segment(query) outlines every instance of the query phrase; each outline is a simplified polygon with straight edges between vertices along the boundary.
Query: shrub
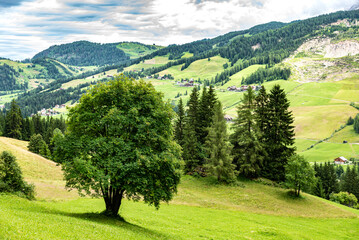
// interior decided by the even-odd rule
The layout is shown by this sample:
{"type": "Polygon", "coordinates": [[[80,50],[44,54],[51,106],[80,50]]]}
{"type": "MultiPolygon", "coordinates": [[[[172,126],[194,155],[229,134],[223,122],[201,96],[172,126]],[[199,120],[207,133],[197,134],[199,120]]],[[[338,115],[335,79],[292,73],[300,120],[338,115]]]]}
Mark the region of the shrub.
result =
{"type": "Polygon", "coordinates": [[[24,196],[29,199],[34,199],[34,186],[31,184],[27,184],[23,179],[21,170],[16,161],[16,158],[9,152],[5,151],[0,154],[0,192],[5,192],[14,193],[21,196],[24,196]]]}
{"type": "Polygon", "coordinates": [[[330,200],[334,202],[341,203],[339,204],[345,205],[351,207],[356,206],[358,202],[358,201],[355,195],[347,192],[340,192],[336,194],[334,193],[333,192],[330,196],[330,200]]]}

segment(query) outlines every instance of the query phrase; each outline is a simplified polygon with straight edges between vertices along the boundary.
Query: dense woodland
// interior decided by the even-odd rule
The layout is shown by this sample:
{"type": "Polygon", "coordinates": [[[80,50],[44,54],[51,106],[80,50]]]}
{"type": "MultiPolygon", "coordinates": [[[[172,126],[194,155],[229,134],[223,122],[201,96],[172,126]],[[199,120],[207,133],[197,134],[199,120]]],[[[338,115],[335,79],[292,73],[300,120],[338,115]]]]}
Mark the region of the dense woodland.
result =
{"type": "Polygon", "coordinates": [[[94,43],[86,41],[78,41],[72,43],[60,45],[56,45],[49,48],[37,54],[33,58],[33,60],[40,58],[52,58],[64,63],[71,65],[78,66],[98,66],[118,64],[125,61],[129,60],[129,56],[126,56],[125,52],[118,48],[117,47],[117,43],[106,44],[94,43]]]}
{"type": "Polygon", "coordinates": [[[21,76],[19,75],[21,74],[12,67],[6,64],[2,64],[1,66],[0,64],[0,91],[5,91],[22,89],[22,90],[26,89],[27,85],[28,84],[19,84],[17,80],[17,77],[21,76]]]}
{"type": "Polygon", "coordinates": [[[8,111],[0,112],[0,132],[2,136],[4,136],[22,140],[30,141],[30,146],[29,150],[49,158],[51,157],[51,152],[53,149],[54,145],[52,144],[52,140],[56,132],[64,133],[66,129],[65,121],[62,117],[58,118],[48,117],[42,117],[36,114],[31,117],[23,117],[21,110],[18,104],[13,100],[8,111]],[[36,146],[35,149],[32,145],[36,146]]]}

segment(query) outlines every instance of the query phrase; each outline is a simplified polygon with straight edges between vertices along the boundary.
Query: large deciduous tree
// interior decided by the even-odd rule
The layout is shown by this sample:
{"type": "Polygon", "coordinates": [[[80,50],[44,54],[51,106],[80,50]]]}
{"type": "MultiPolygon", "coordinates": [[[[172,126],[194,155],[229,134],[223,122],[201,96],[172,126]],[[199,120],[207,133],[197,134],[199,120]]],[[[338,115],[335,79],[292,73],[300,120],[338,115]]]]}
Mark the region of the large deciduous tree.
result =
{"type": "Polygon", "coordinates": [[[65,139],[60,141],[63,147],[57,147],[55,155],[58,162],[62,162],[67,187],[76,188],[83,193],[101,195],[104,199],[106,206],[106,213],[117,216],[123,197],[135,200],[143,199],[143,201],[158,208],[161,201],[169,202],[176,191],[180,178],[179,166],[180,148],[173,139],[173,130],[171,120],[174,114],[170,104],[163,101],[163,95],[157,92],[152,85],[141,81],[130,80],[122,75],[109,82],[95,85],[90,91],[81,98],[79,104],[70,109],[68,117],[68,131],[65,135],[65,139]]]}

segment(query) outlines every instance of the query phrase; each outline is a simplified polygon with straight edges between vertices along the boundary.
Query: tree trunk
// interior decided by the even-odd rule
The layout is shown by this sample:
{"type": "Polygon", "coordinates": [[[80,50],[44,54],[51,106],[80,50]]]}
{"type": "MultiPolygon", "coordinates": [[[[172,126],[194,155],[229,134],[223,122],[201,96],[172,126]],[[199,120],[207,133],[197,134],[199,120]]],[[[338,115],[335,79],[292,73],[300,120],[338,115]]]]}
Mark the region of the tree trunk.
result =
{"type": "Polygon", "coordinates": [[[125,190],[112,189],[114,188],[110,187],[108,193],[108,194],[103,195],[106,206],[106,214],[112,216],[118,216],[118,212],[120,208],[124,191],[125,190]]]}

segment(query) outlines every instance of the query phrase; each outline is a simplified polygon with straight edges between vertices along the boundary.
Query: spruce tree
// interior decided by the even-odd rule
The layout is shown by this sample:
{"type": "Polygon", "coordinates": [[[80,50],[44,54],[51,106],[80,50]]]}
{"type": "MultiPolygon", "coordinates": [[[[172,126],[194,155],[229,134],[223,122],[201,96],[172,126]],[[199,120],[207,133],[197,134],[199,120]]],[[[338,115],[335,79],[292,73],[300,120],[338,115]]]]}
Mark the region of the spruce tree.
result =
{"type": "Polygon", "coordinates": [[[206,138],[208,134],[208,130],[212,123],[213,119],[214,111],[214,107],[217,101],[216,95],[214,91],[214,88],[211,86],[207,92],[207,88],[203,88],[203,89],[201,97],[199,104],[199,109],[198,118],[199,124],[197,133],[198,135],[198,139],[200,146],[201,150],[200,157],[200,164],[202,165],[204,162],[206,156],[205,155],[204,145],[205,145],[206,138]]]}
{"type": "Polygon", "coordinates": [[[183,147],[183,158],[185,162],[185,172],[191,172],[195,170],[195,168],[199,166],[200,158],[200,151],[201,153],[200,145],[198,139],[198,134],[197,134],[199,126],[199,119],[198,115],[199,105],[199,95],[198,90],[195,86],[190,94],[190,98],[188,102],[188,107],[186,112],[184,132],[183,147]]]}
{"type": "Polygon", "coordinates": [[[237,166],[237,168],[241,174],[247,177],[259,177],[262,168],[263,160],[265,154],[265,150],[262,143],[260,142],[261,134],[258,127],[256,122],[255,111],[255,97],[254,92],[250,87],[244,95],[243,100],[243,105],[238,106],[237,111],[237,117],[234,121],[233,128],[234,132],[231,136],[231,143],[233,144],[233,148],[232,153],[234,157],[234,162],[237,166]]]}
{"type": "Polygon", "coordinates": [[[13,98],[10,109],[6,114],[5,125],[5,135],[12,138],[21,139],[22,137],[22,125],[23,121],[21,112],[20,108],[17,104],[13,98]]]}
{"type": "Polygon", "coordinates": [[[358,199],[359,197],[359,178],[356,170],[355,167],[350,168],[349,165],[342,179],[341,190],[342,191],[354,194],[358,199]]]}
{"type": "Polygon", "coordinates": [[[264,167],[264,176],[275,181],[285,181],[285,167],[289,159],[294,153],[296,147],[293,147],[294,141],[294,130],[292,113],[288,110],[289,106],[289,102],[283,89],[281,89],[279,85],[275,85],[271,91],[270,91],[267,111],[268,125],[265,130],[263,138],[266,142],[266,152],[268,153],[264,167]]]}
{"type": "Polygon", "coordinates": [[[185,113],[182,98],[180,98],[178,106],[177,115],[177,119],[176,117],[174,131],[175,131],[174,135],[175,139],[179,145],[183,148],[184,133],[185,117],[185,113]]]}
{"type": "Polygon", "coordinates": [[[232,147],[229,141],[227,130],[227,125],[224,116],[221,103],[219,101],[215,106],[214,112],[213,121],[206,138],[206,151],[208,156],[206,160],[207,164],[205,165],[209,172],[216,177],[219,182],[230,183],[235,181],[236,173],[235,169],[236,165],[232,164],[233,159],[231,155],[231,149],[232,147]]]}
{"type": "Polygon", "coordinates": [[[354,119],[354,122],[353,127],[355,132],[358,133],[359,133],[359,115],[358,113],[354,119]]]}

